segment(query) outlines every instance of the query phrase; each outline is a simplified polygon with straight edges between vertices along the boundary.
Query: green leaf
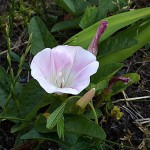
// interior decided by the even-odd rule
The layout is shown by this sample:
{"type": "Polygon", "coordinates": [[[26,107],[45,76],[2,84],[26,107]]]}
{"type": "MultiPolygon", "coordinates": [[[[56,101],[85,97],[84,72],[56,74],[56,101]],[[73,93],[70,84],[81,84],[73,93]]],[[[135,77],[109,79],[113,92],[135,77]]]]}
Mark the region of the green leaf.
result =
{"type": "Polygon", "coordinates": [[[70,96],[68,102],[66,104],[64,112],[66,114],[70,114],[68,115],[73,114],[79,114],[83,112],[78,106],[77,108],[76,102],[82,97],[80,96],[70,96]]]}
{"type": "Polygon", "coordinates": [[[64,142],[64,116],[62,116],[62,118],[58,121],[57,126],[57,131],[59,138],[63,140],[64,142]]]}
{"type": "Polygon", "coordinates": [[[137,43],[138,45],[138,41],[129,37],[126,37],[121,35],[117,37],[115,36],[116,37],[112,37],[105,41],[101,43],[100,49],[101,49],[98,55],[100,55],[100,57],[105,56],[103,55],[108,55],[115,52],[119,51],[126,48],[129,48],[136,45],[137,43]]]}
{"type": "Polygon", "coordinates": [[[38,140],[36,139],[45,140],[50,140],[56,142],[61,143],[61,142],[58,137],[56,133],[48,133],[46,134],[37,132],[35,129],[30,130],[28,133],[27,133],[20,137],[20,138],[25,140],[28,139],[33,139],[38,140]]]}
{"type": "Polygon", "coordinates": [[[25,140],[26,139],[50,139],[41,135],[44,135],[40,133],[33,129],[32,130],[20,137],[20,138],[25,140]]]}
{"type": "Polygon", "coordinates": [[[0,107],[4,108],[5,104],[6,104],[8,95],[9,95],[10,89],[10,81],[8,80],[10,80],[5,70],[3,70],[5,69],[0,66],[0,107]]]}
{"type": "Polygon", "coordinates": [[[24,130],[20,130],[22,131],[18,132],[16,137],[15,142],[13,146],[14,148],[24,143],[24,140],[22,140],[19,138],[27,132],[24,130]]]}
{"type": "Polygon", "coordinates": [[[97,7],[93,6],[94,7],[87,7],[83,16],[80,22],[79,26],[83,29],[84,29],[88,27],[94,23],[95,23],[97,12],[97,7]]]}
{"type": "Polygon", "coordinates": [[[15,92],[17,93],[15,93],[18,97],[21,93],[23,88],[23,84],[19,82],[16,82],[15,87],[15,92]]]}
{"type": "Polygon", "coordinates": [[[107,0],[103,1],[105,0],[99,0],[98,12],[97,13],[97,18],[100,20],[106,17],[107,17],[108,10],[109,12],[113,11],[117,10],[118,5],[117,7],[113,2],[115,1],[107,0]]]}
{"type": "MultiPolygon", "coordinates": [[[[20,63],[21,59],[22,58],[15,53],[11,51],[10,54],[12,62],[13,61],[20,63]]],[[[30,70],[29,63],[28,65],[25,61],[23,64],[23,68],[24,67],[29,70],[30,70]]]]}
{"type": "Polygon", "coordinates": [[[103,80],[109,79],[110,78],[119,70],[123,67],[123,64],[121,63],[110,63],[105,65],[101,67],[100,66],[96,74],[94,74],[91,78],[91,83],[97,84],[98,83],[103,80]]]}
{"type": "Polygon", "coordinates": [[[68,132],[65,131],[65,135],[64,139],[65,145],[61,145],[61,146],[63,150],[67,150],[71,149],[72,145],[73,145],[78,141],[79,137],[79,135],[77,134],[72,133],[68,132]],[[68,146],[69,144],[69,148],[66,147],[66,144],[68,146]],[[64,146],[65,146],[65,147],[64,148],[64,146]]]}
{"type": "Polygon", "coordinates": [[[84,117],[80,116],[69,116],[71,117],[67,117],[65,120],[65,130],[70,132],[82,135],[86,135],[94,138],[98,138],[104,140],[106,137],[106,135],[103,129],[98,125],[94,122],[89,120],[84,117]]]}
{"type": "Polygon", "coordinates": [[[51,113],[47,119],[47,122],[46,127],[49,129],[51,129],[62,119],[64,110],[66,103],[65,101],[60,107],[58,107],[52,114],[51,113]]]}
{"type": "Polygon", "coordinates": [[[93,88],[95,88],[97,93],[100,94],[101,94],[104,88],[108,87],[108,80],[104,80],[100,81],[100,82],[96,84],[92,84],[92,83],[86,88],[89,90],[93,88]]]}
{"type": "MultiPolygon", "coordinates": [[[[149,7],[147,8],[140,9],[138,10],[134,10],[127,12],[119,14],[106,18],[104,19],[107,20],[108,20],[108,25],[107,29],[102,36],[99,42],[100,42],[106,39],[114,33],[120,29],[133,23],[139,20],[148,16],[150,16],[150,9],[149,7]]],[[[82,47],[86,49],[87,49],[91,42],[96,32],[98,27],[99,27],[100,22],[98,22],[93,25],[78,33],[65,42],[65,44],[72,45],[77,45],[82,47]]],[[[150,35],[148,34],[147,34],[145,35],[150,35]]]]}
{"type": "MultiPolygon", "coordinates": [[[[85,118],[86,117],[88,119],[95,119],[94,114],[93,116],[93,112],[90,108],[90,110],[88,110],[83,114],[85,118]]],[[[100,109],[96,108],[95,107],[95,111],[97,115],[97,119],[98,118],[100,117],[102,113],[100,109]]]]}
{"type": "Polygon", "coordinates": [[[25,122],[21,124],[15,124],[11,129],[11,133],[14,133],[19,131],[23,129],[29,125],[31,123],[29,122],[25,122]]]}
{"type": "Polygon", "coordinates": [[[122,82],[118,82],[115,84],[114,85],[112,89],[112,91],[111,95],[114,95],[118,93],[123,91],[124,90],[129,86],[134,83],[138,82],[140,80],[140,76],[138,74],[134,73],[132,73],[123,75],[125,77],[129,77],[131,80],[127,85],[122,82]]]}
{"type": "Polygon", "coordinates": [[[56,4],[63,8],[65,10],[70,13],[74,16],[78,16],[82,14],[86,8],[87,6],[87,2],[83,0],[55,0],[56,4]]]}
{"type": "Polygon", "coordinates": [[[79,137],[77,141],[75,141],[77,142],[73,144],[71,148],[70,146],[70,150],[103,150],[105,149],[97,148],[98,147],[97,144],[97,143],[101,143],[99,142],[104,143],[99,139],[93,139],[89,137],[79,137]]]}
{"type": "Polygon", "coordinates": [[[91,4],[89,5],[93,5],[98,6],[99,2],[98,0],[89,0],[87,1],[91,4]]]}
{"type": "Polygon", "coordinates": [[[40,133],[38,132],[34,129],[31,130],[27,133],[20,137],[23,140],[46,140],[53,141],[57,143],[62,147],[63,147],[63,150],[69,150],[72,145],[75,144],[78,138],[78,136],[74,134],[66,133],[65,134],[65,142],[64,142],[61,140],[59,138],[57,134],[53,132],[54,133],[40,133]]]}
{"type": "Polygon", "coordinates": [[[55,24],[54,25],[51,30],[51,32],[62,31],[60,30],[65,30],[78,27],[78,22],[74,19],[69,19],[71,20],[67,20],[59,22],[55,24]]]}
{"type": "Polygon", "coordinates": [[[27,83],[22,90],[21,94],[20,95],[17,99],[19,103],[19,112],[17,111],[16,104],[14,101],[10,101],[10,102],[6,110],[6,111],[5,115],[9,117],[15,117],[22,118],[28,120],[32,120],[32,119],[40,108],[48,104],[47,100],[48,98],[50,104],[52,99],[52,101],[56,98],[52,96],[54,95],[47,94],[40,86],[37,81],[33,80],[29,80],[31,81],[27,83]]]}
{"type": "Polygon", "coordinates": [[[71,148],[71,150],[96,150],[96,149],[93,145],[89,139],[86,139],[84,140],[80,138],[79,139],[71,148]]]}
{"type": "Polygon", "coordinates": [[[142,47],[147,43],[150,41],[149,36],[150,38],[150,21],[148,21],[148,18],[147,20],[143,22],[143,21],[139,23],[137,23],[133,25],[126,30],[119,33],[117,36],[121,37],[122,36],[133,38],[139,42],[135,45],[131,47],[123,49],[118,51],[114,51],[114,52],[107,55],[101,56],[98,57],[98,60],[102,62],[101,63],[102,65],[112,62],[121,62],[126,59],[142,47]]]}
{"type": "Polygon", "coordinates": [[[34,126],[36,131],[40,132],[41,133],[47,133],[53,131],[47,128],[46,127],[47,119],[44,115],[40,114],[38,117],[38,118],[35,122],[35,126],[34,126]]]}
{"type": "Polygon", "coordinates": [[[39,17],[33,17],[30,22],[28,28],[30,34],[32,33],[31,49],[32,54],[34,55],[40,51],[45,48],[52,48],[58,45],[57,41],[54,38],[49,32],[47,28],[43,22],[39,17]]]}

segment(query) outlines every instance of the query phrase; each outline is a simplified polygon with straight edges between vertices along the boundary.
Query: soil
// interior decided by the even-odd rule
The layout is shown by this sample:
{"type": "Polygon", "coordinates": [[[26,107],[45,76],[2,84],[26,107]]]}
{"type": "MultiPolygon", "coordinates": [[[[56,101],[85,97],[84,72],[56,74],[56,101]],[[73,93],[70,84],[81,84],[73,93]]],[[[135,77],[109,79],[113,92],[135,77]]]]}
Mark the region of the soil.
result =
{"type": "MultiPolygon", "coordinates": [[[[120,99],[124,99],[125,97],[123,94],[118,94],[114,96],[114,104],[120,107],[122,112],[123,112],[123,116],[119,121],[113,118],[107,118],[107,121],[105,125],[104,123],[104,128],[107,134],[107,139],[111,141],[117,142],[121,144],[122,143],[125,145],[132,146],[138,149],[146,150],[150,149],[150,145],[147,144],[150,143],[150,142],[148,138],[150,137],[150,119],[149,121],[150,115],[150,99],[145,99],[143,98],[150,95],[149,79],[150,75],[150,64],[148,59],[149,57],[149,49],[145,50],[144,48],[137,52],[131,57],[124,62],[125,66],[125,67],[120,70],[118,74],[137,72],[140,76],[140,81],[130,86],[125,90],[125,94],[127,99],[130,98],[134,98],[134,101],[128,101],[124,102],[117,100],[120,99]],[[139,100],[136,100],[136,98],[141,98],[139,97],[144,97],[139,100]],[[147,120],[148,122],[145,121],[147,120]]],[[[117,147],[114,148],[117,150],[122,149],[117,146],[117,147]]],[[[129,148],[125,148],[123,149],[129,150],[129,148]]]]}

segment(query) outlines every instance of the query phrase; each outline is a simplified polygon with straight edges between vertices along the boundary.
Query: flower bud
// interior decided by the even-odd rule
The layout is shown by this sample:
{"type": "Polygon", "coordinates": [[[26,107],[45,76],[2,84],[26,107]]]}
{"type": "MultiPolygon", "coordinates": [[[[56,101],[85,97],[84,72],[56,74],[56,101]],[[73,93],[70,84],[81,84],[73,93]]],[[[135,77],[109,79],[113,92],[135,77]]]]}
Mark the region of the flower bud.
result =
{"type": "Polygon", "coordinates": [[[109,85],[112,86],[118,81],[120,81],[124,83],[125,84],[127,84],[131,81],[130,78],[122,77],[123,76],[120,76],[112,78],[109,82],[109,85]]]}
{"type": "Polygon", "coordinates": [[[93,88],[90,90],[81,97],[76,103],[76,105],[80,107],[82,109],[84,109],[87,105],[93,98],[95,94],[95,88],[93,88]]]}
{"type": "Polygon", "coordinates": [[[109,82],[109,84],[108,88],[104,89],[104,91],[103,91],[105,95],[109,95],[112,90],[113,85],[117,82],[120,81],[124,83],[124,84],[128,84],[131,80],[130,78],[122,77],[123,76],[120,76],[112,78],[109,82]]]}
{"type": "Polygon", "coordinates": [[[102,34],[103,34],[107,27],[108,23],[107,21],[101,21],[100,25],[96,33],[96,34],[91,43],[89,46],[88,50],[93,54],[96,56],[97,55],[98,47],[98,42],[102,34]]]}

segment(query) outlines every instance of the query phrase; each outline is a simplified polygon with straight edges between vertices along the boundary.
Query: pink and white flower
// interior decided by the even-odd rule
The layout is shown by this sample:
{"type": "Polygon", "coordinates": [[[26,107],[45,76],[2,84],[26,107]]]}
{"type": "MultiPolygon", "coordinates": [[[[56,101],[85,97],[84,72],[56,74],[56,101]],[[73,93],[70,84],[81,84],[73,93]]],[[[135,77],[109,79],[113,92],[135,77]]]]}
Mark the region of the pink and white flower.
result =
{"type": "Polygon", "coordinates": [[[62,45],[51,49],[47,48],[41,51],[35,55],[31,63],[31,75],[32,75],[34,79],[36,79],[44,90],[49,93],[64,93],[73,94],[75,95],[79,93],[89,85],[90,81],[90,76],[96,73],[99,66],[99,62],[97,60],[96,62],[96,57],[90,52],[78,46],[74,46],[62,45]]]}

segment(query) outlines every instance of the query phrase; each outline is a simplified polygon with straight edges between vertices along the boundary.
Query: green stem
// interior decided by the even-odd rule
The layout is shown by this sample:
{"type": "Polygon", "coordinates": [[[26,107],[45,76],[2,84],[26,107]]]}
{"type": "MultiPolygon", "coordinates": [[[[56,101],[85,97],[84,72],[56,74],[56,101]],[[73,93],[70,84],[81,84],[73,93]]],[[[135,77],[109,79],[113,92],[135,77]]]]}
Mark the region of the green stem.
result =
{"type": "Polygon", "coordinates": [[[2,116],[5,114],[7,106],[8,106],[10,99],[12,95],[12,94],[11,90],[7,98],[5,106],[2,113],[2,116]]]}
{"type": "Polygon", "coordinates": [[[93,112],[93,114],[95,119],[95,123],[98,124],[98,118],[94,107],[92,102],[89,102],[89,106],[90,106],[93,112]]]}
{"type": "Polygon", "coordinates": [[[14,78],[14,74],[12,68],[11,62],[11,58],[10,53],[11,53],[11,49],[10,42],[11,44],[10,40],[9,33],[10,32],[9,27],[10,26],[6,25],[6,31],[7,45],[8,51],[7,56],[8,66],[9,64],[10,75],[13,82],[14,78]]]}
{"type": "Polygon", "coordinates": [[[15,0],[12,0],[11,4],[10,13],[9,19],[10,29],[9,36],[11,37],[12,36],[13,24],[14,20],[15,6],[15,0]]]}
{"type": "Polygon", "coordinates": [[[22,56],[20,61],[19,68],[17,72],[17,74],[14,80],[14,84],[16,84],[18,78],[22,71],[22,67],[25,61],[25,59],[30,50],[31,46],[32,34],[30,34],[27,46],[25,52],[22,56]]]}
{"type": "Polygon", "coordinates": [[[1,116],[0,115],[0,119],[4,119],[15,120],[24,121],[28,121],[25,119],[13,117],[1,116]]]}

